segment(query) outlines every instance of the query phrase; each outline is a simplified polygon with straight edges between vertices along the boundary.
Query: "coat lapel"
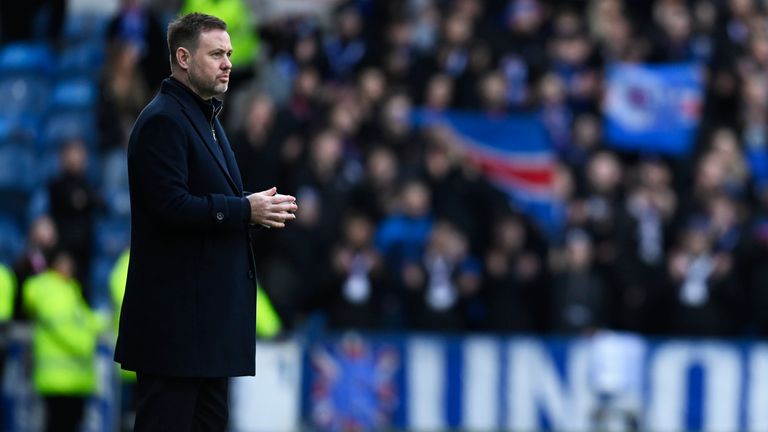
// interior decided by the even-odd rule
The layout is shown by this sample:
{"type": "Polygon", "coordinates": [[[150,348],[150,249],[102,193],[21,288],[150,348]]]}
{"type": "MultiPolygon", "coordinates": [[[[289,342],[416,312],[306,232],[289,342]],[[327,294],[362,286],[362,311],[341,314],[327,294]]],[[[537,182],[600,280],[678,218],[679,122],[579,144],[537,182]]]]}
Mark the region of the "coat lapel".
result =
{"type": "MultiPolygon", "coordinates": [[[[230,174],[231,172],[228,168],[224,153],[218,143],[214,141],[213,135],[210,129],[210,124],[203,114],[201,110],[197,109],[190,109],[182,104],[184,113],[189,119],[211,155],[215,160],[220,169],[227,179],[232,189],[237,195],[241,195],[241,191],[242,187],[239,187],[230,174]]],[[[218,126],[216,131],[218,139],[225,139],[225,136],[218,122],[218,118],[213,122],[218,126]]]]}
{"type": "Polygon", "coordinates": [[[236,159],[230,144],[221,124],[217,118],[214,123],[216,130],[216,134],[219,140],[230,176],[239,194],[241,194],[243,189],[242,181],[236,159]]]}
{"type": "Polygon", "coordinates": [[[183,88],[183,84],[176,81],[172,77],[165,79],[161,86],[161,92],[168,94],[177,100],[183,112],[195,129],[200,138],[227,180],[234,193],[239,196],[242,195],[242,184],[237,167],[236,163],[233,164],[235,169],[229,168],[230,162],[227,161],[226,151],[222,148],[228,149],[229,145],[223,130],[217,118],[213,120],[218,139],[223,140],[222,144],[227,144],[222,147],[216,142],[210,129],[211,125],[210,121],[198,107],[196,102],[188,91],[183,88]],[[236,176],[237,182],[232,176],[236,176]]]}

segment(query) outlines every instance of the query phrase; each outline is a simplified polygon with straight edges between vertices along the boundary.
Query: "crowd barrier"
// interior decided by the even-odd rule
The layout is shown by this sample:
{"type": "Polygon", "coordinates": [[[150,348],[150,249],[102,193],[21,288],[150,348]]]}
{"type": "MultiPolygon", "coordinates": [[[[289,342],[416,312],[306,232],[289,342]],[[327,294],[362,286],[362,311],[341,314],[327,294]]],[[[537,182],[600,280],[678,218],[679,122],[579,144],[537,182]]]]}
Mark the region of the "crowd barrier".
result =
{"type": "MultiPolygon", "coordinates": [[[[768,431],[768,343],[753,341],[668,339],[654,341],[627,334],[600,332],[590,337],[562,338],[487,335],[371,334],[345,333],[309,338],[299,336],[278,342],[259,343],[256,356],[257,376],[233,379],[231,387],[231,423],[233,432],[258,432],[403,430],[412,431],[527,431],[543,430],[574,431],[611,430],[676,431],[768,431]]],[[[26,338],[13,338],[3,382],[3,403],[8,413],[8,431],[28,432],[40,430],[43,409],[29,382],[30,358],[26,338]]],[[[111,345],[106,341],[99,347],[100,390],[88,404],[85,432],[116,431],[119,401],[119,379],[111,359],[111,345]]]]}

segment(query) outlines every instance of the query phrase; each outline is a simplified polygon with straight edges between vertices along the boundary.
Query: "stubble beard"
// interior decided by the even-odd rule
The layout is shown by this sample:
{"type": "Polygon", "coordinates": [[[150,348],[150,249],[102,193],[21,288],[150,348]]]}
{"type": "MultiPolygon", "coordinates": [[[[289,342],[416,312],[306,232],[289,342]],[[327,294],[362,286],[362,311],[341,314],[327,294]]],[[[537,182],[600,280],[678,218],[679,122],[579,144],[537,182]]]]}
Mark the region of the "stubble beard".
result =
{"type": "Polygon", "coordinates": [[[226,92],[228,88],[228,83],[229,82],[225,83],[216,82],[214,85],[214,90],[217,92],[214,94],[222,94],[226,92]]]}
{"type": "Polygon", "coordinates": [[[211,81],[200,79],[194,70],[190,69],[188,76],[189,81],[192,86],[203,99],[208,99],[216,95],[225,93],[228,88],[228,83],[220,83],[216,77],[211,81]]]}

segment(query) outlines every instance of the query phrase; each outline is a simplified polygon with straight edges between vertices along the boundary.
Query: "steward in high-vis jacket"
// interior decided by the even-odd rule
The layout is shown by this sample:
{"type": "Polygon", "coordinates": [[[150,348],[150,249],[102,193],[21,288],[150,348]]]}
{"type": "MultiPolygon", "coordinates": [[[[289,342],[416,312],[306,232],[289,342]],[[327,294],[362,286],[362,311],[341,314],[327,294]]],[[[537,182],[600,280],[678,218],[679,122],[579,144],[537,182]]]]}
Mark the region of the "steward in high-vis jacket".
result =
{"type": "MultiPolygon", "coordinates": [[[[7,335],[9,324],[13,314],[16,286],[16,280],[13,272],[4,264],[0,263],[0,383],[4,374],[4,368],[7,351],[8,335],[7,335]]],[[[4,425],[4,410],[0,409],[0,425],[4,425]]]]}
{"type": "Polygon", "coordinates": [[[33,378],[35,389],[45,398],[47,414],[47,430],[76,430],[81,420],[86,398],[97,391],[96,356],[97,343],[100,335],[107,327],[107,319],[92,311],[84,300],[79,283],[74,278],[74,260],[65,252],[59,252],[54,258],[52,268],[28,279],[23,286],[23,305],[33,323],[33,378]]]}
{"type": "Polygon", "coordinates": [[[0,325],[7,324],[10,320],[12,318],[16,287],[16,280],[14,274],[8,267],[1,263],[0,264],[0,325]]]}
{"type": "MultiPolygon", "coordinates": [[[[119,325],[120,312],[125,292],[125,286],[127,278],[129,259],[129,251],[127,248],[120,256],[116,262],[110,274],[109,285],[113,309],[114,313],[113,318],[113,327],[116,336],[119,325]]],[[[135,382],[136,378],[135,372],[121,369],[120,374],[123,381],[131,382],[135,382]]]]}
{"type": "Polygon", "coordinates": [[[242,68],[253,68],[259,52],[259,40],[252,9],[247,1],[243,0],[186,0],[182,7],[182,14],[197,12],[204,13],[216,16],[227,23],[227,30],[230,36],[232,45],[237,48],[233,51],[231,58],[234,72],[242,68]]]}

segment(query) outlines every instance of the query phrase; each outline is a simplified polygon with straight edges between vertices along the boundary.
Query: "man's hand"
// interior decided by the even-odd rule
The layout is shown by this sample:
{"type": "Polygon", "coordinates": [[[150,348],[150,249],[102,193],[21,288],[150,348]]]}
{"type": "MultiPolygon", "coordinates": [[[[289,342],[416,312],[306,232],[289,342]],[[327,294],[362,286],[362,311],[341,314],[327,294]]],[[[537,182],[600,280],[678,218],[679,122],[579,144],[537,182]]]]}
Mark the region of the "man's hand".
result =
{"type": "Polygon", "coordinates": [[[295,213],[298,208],[295,202],[295,197],[288,195],[277,194],[275,186],[264,191],[251,194],[247,196],[251,207],[251,217],[250,222],[253,224],[259,224],[269,228],[273,227],[278,228],[283,228],[286,222],[296,218],[295,213]]]}

